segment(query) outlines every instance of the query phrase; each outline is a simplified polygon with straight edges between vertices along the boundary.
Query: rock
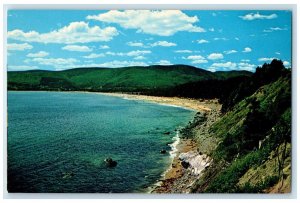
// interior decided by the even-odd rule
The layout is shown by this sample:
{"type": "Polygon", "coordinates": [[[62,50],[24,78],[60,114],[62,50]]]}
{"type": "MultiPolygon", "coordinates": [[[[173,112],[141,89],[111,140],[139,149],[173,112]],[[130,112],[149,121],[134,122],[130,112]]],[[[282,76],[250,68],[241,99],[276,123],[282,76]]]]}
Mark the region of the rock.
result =
{"type": "Polygon", "coordinates": [[[72,172],[68,172],[64,173],[62,178],[64,179],[68,179],[74,176],[74,173],[72,172]]]}
{"type": "Polygon", "coordinates": [[[190,165],[188,162],[184,161],[182,161],[181,164],[186,170],[190,165]]]}
{"type": "Polygon", "coordinates": [[[168,132],[164,132],[165,135],[169,135],[170,134],[169,130],[168,132]]]}
{"type": "Polygon", "coordinates": [[[164,149],[160,151],[161,154],[165,154],[166,152],[166,150],[164,149]]]}
{"type": "Polygon", "coordinates": [[[107,167],[116,167],[117,165],[117,161],[116,161],[111,158],[108,158],[104,160],[105,162],[107,167]]]}

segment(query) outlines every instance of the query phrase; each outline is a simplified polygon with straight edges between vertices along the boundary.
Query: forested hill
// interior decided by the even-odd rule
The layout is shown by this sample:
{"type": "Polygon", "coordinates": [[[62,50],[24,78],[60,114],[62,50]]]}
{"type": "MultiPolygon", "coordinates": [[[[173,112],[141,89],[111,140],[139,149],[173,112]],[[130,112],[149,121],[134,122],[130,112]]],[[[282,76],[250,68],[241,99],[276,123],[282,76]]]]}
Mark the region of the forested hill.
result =
{"type": "Polygon", "coordinates": [[[167,66],[153,65],[155,66],[139,67],[109,68],[79,68],[60,71],[46,71],[42,70],[22,71],[8,71],[8,90],[43,90],[66,91],[70,91],[74,90],[81,91],[99,91],[122,92],[136,92],[148,94],[165,94],[175,87],[181,85],[193,82],[212,80],[222,80],[239,76],[249,76],[253,73],[246,71],[211,72],[191,66],[183,65],[171,65],[167,66]]]}

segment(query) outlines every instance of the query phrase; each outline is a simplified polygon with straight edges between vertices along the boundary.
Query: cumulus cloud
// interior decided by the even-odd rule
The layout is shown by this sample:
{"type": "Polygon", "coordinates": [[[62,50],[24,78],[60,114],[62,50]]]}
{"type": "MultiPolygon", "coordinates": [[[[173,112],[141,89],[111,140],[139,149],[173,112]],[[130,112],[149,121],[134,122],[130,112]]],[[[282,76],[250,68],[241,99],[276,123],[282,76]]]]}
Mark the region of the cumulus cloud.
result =
{"type": "Polygon", "coordinates": [[[90,52],[93,50],[91,49],[90,48],[86,46],[72,45],[68,45],[63,47],[62,46],[62,50],[72,51],[81,52],[90,52]]]}
{"type": "Polygon", "coordinates": [[[208,43],[210,42],[204,39],[201,39],[196,41],[200,44],[206,43],[208,43]]]}
{"type": "Polygon", "coordinates": [[[11,51],[21,51],[28,50],[33,48],[33,46],[27,43],[20,44],[14,43],[10,43],[8,44],[7,45],[7,49],[11,51]]]}
{"type": "Polygon", "coordinates": [[[138,66],[146,66],[148,65],[144,62],[130,61],[121,61],[116,60],[112,61],[106,62],[99,64],[86,64],[82,66],[79,67],[100,67],[117,68],[121,67],[138,66]]]}
{"type": "Polygon", "coordinates": [[[124,52],[126,53],[122,52],[108,52],[104,53],[107,55],[118,56],[131,56],[135,57],[138,56],[153,53],[149,50],[134,50],[136,51],[124,52]]]}
{"type": "Polygon", "coordinates": [[[144,44],[140,42],[128,42],[127,44],[128,46],[137,47],[144,47],[144,44]]]}
{"type": "Polygon", "coordinates": [[[243,52],[246,53],[248,53],[252,51],[253,50],[249,47],[245,47],[247,48],[244,48],[243,52]]]}
{"type": "Polygon", "coordinates": [[[272,19],[277,18],[277,15],[276,14],[264,15],[257,13],[250,13],[248,14],[244,15],[246,16],[238,16],[244,20],[250,21],[259,19],[263,20],[261,19],[272,19]]]}
{"type": "Polygon", "coordinates": [[[30,61],[35,62],[36,62],[41,65],[54,66],[52,67],[66,66],[68,67],[76,65],[74,64],[80,61],[76,60],[78,59],[70,58],[34,58],[30,61]]]}
{"type": "Polygon", "coordinates": [[[91,53],[90,55],[84,56],[82,57],[84,58],[91,59],[96,58],[105,57],[105,54],[101,53],[99,54],[91,53]]]}
{"type": "Polygon", "coordinates": [[[177,53],[192,53],[192,51],[190,50],[177,50],[173,52],[177,53]]]}
{"type": "Polygon", "coordinates": [[[51,43],[59,43],[66,44],[83,43],[96,42],[105,41],[109,41],[113,39],[113,37],[118,35],[117,29],[113,27],[107,27],[102,29],[98,26],[90,27],[88,23],[80,21],[82,22],[73,22],[63,28],[46,33],[41,33],[34,31],[25,32],[19,29],[13,30],[8,32],[7,37],[11,39],[28,42],[51,43]]]}
{"type": "Polygon", "coordinates": [[[191,60],[192,65],[193,64],[197,64],[208,63],[208,62],[203,56],[199,55],[192,55],[185,58],[184,56],[183,59],[191,60]]]}
{"type": "Polygon", "coordinates": [[[203,56],[199,55],[193,55],[189,56],[185,59],[194,60],[201,60],[205,59],[203,56]]]}
{"type": "Polygon", "coordinates": [[[204,32],[206,30],[193,24],[199,21],[198,17],[196,16],[191,17],[179,10],[163,10],[159,11],[147,10],[126,10],[124,11],[112,10],[105,13],[97,15],[91,15],[87,16],[87,20],[96,20],[109,23],[117,23],[122,27],[126,29],[137,29],[137,32],[140,32],[154,35],[165,36],[170,36],[176,33],[181,31],[194,32],[204,32]]]}
{"type": "Polygon", "coordinates": [[[99,49],[107,49],[111,48],[107,45],[103,45],[99,46],[99,49]]]}
{"type": "Polygon", "coordinates": [[[290,66],[290,62],[286,61],[283,61],[283,65],[287,67],[290,66]]]}
{"type": "Polygon", "coordinates": [[[49,53],[44,51],[40,51],[36,53],[30,53],[26,55],[27,57],[36,58],[40,58],[45,57],[49,55],[49,53]]]}
{"type": "Polygon", "coordinates": [[[208,56],[207,58],[211,60],[216,60],[225,58],[223,56],[223,54],[219,53],[213,53],[209,55],[208,56]]]}
{"type": "Polygon", "coordinates": [[[256,68],[257,66],[256,65],[242,62],[240,63],[238,63],[238,68],[239,70],[243,70],[252,71],[253,72],[256,68]]]}
{"type": "Polygon", "coordinates": [[[217,41],[222,40],[223,41],[227,41],[228,39],[224,37],[218,38],[220,37],[215,37],[214,40],[217,41]]]}
{"type": "Polygon", "coordinates": [[[154,64],[163,65],[172,65],[172,63],[170,61],[166,60],[161,60],[157,62],[154,64]]]}
{"type": "Polygon", "coordinates": [[[8,71],[19,71],[34,70],[39,68],[37,66],[33,66],[19,65],[10,65],[7,67],[8,71]]]}
{"type": "Polygon", "coordinates": [[[264,58],[259,58],[258,61],[263,62],[269,62],[273,60],[274,59],[278,59],[276,58],[272,58],[262,57],[264,58]]]}
{"type": "Polygon", "coordinates": [[[175,43],[164,41],[159,41],[155,42],[149,45],[153,47],[159,46],[166,47],[177,46],[177,44],[175,43]]]}
{"type": "Polygon", "coordinates": [[[232,70],[236,68],[237,64],[232,62],[227,62],[223,63],[214,63],[213,62],[212,67],[219,68],[224,68],[232,70]]]}
{"type": "Polygon", "coordinates": [[[237,53],[237,51],[235,50],[228,50],[223,52],[226,54],[230,54],[237,53]]]}

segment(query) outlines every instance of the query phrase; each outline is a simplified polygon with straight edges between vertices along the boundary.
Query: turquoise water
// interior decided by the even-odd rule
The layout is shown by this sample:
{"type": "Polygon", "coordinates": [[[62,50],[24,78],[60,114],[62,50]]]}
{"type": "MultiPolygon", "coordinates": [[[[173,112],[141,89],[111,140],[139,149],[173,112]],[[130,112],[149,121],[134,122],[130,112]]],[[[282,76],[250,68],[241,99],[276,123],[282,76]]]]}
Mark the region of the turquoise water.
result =
{"type": "Polygon", "coordinates": [[[194,112],[180,108],[166,106],[139,101],[130,100],[90,93],[42,92],[8,92],[8,191],[13,192],[82,192],[89,193],[98,192],[103,193],[114,192],[118,193],[131,192],[143,192],[160,178],[161,174],[168,168],[171,160],[169,154],[160,154],[161,149],[171,150],[169,145],[176,133],[174,130],[184,126],[192,119],[194,112]],[[106,168],[103,159],[111,157],[119,163],[116,168],[106,168]],[[171,135],[163,135],[167,131],[171,131],[171,135]]]}

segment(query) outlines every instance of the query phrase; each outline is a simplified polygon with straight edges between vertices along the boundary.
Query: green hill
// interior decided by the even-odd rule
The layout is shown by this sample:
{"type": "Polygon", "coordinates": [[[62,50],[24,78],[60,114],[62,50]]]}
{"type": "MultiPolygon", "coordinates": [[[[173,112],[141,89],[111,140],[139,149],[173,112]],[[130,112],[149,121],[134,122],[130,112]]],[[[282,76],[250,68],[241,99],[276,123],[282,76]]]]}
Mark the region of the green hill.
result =
{"type": "Polygon", "coordinates": [[[193,186],[193,192],[224,193],[266,193],[273,192],[278,193],[285,192],[289,192],[291,188],[291,72],[283,67],[282,62],[273,60],[271,64],[264,64],[263,68],[258,68],[256,72],[249,80],[242,83],[232,93],[233,97],[229,97],[228,99],[240,98],[238,102],[231,102],[232,106],[211,126],[208,132],[204,137],[198,138],[199,144],[199,149],[208,149],[203,152],[212,156],[213,162],[199,179],[193,186]],[[252,86],[247,85],[255,81],[258,85],[260,80],[265,82],[260,85],[252,86]],[[209,144],[206,140],[210,140],[209,144]],[[206,147],[207,143],[210,147],[206,147]]]}
{"type": "Polygon", "coordinates": [[[109,68],[80,68],[61,71],[44,71],[40,70],[26,71],[12,71],[8,72],[8,90],[75,90],[98,91],[116,91],[133,92],[137,91],[142,92],[146,90],[165,89],[171,88],[186,83],[214,79],[224,79],[237,76],[238,75],[251,75],[251,72],[239,71],[234,71],[220,74],[211,72],[191,66],[183,65],[157,66],[139,67],[109,68]]]}

